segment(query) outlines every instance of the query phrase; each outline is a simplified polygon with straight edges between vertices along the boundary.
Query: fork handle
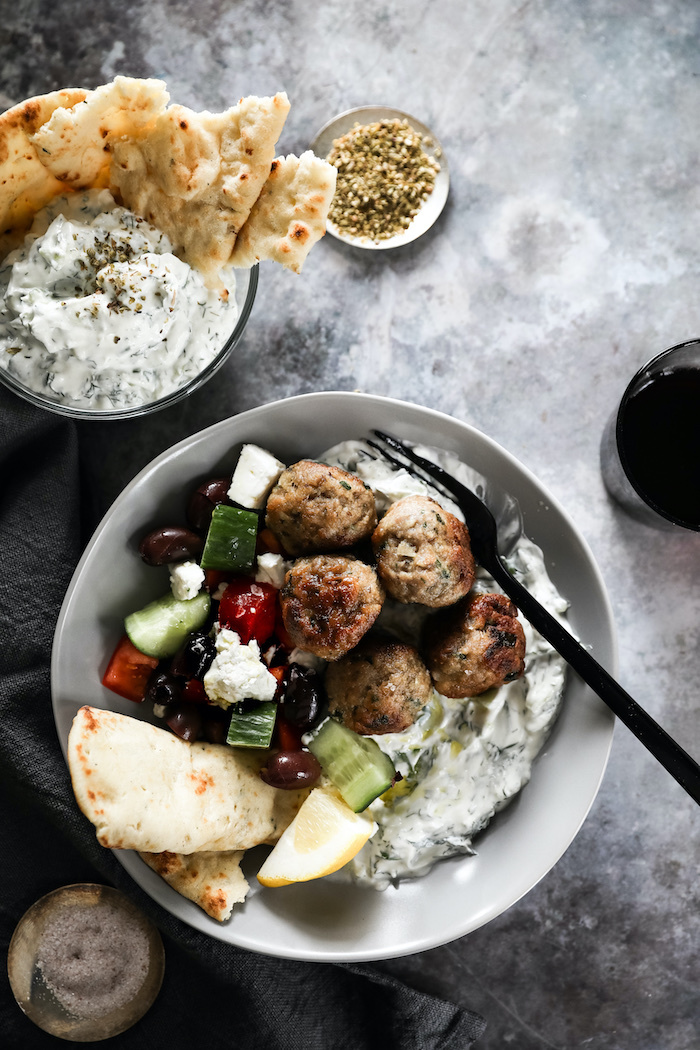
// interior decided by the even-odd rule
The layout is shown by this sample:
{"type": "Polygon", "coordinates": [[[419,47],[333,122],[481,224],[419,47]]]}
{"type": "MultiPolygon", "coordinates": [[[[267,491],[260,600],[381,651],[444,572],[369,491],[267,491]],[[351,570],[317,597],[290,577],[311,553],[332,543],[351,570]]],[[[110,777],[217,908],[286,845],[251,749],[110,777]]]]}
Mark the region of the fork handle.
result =
{"type": "Polygon", "coordinates": [[[700,766],[619,684],[531,594],[523,585],[512,576],[499,557],[486,567],[529,622],[575,670],[584,681],[631,731],[695,801],[700,805],[700,766]]]}

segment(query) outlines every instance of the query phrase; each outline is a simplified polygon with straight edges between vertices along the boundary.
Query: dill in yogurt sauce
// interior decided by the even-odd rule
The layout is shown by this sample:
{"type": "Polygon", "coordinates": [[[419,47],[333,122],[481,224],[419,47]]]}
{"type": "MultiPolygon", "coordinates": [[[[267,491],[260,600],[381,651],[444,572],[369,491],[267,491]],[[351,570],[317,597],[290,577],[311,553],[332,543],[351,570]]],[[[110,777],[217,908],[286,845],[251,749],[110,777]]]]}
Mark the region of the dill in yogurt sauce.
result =
{"type": "MultiPolygon", "coordinates": [[[[440,858],[473,853],[472,838],[529,782],[533,762],[547,738],[558,713],[565,683],[566,661],[520,617],[526,638],[526,668],[522,678],[473,698],[451,699],[434,692],[412,727],[401,733],[373,736],[404,778],[368,808],[379,829],[347,867],[357,881],[381,890],[398,879],[425,875],[440,858]]],[[[373,490],[380,515],[397,499],[416,493],[433,497],[447,510],[465,520],[458,506],[405,471],[398,471],[377,457],[364,442],[346,442],[326,452],[321,459],[356,473],[373,490]]],[[[499,516],[499,532],[512,534],[515,542],[507,560],[510,571],[555,616],[564,623],[567,605],[547,575],[541,550],[519,531],[519,517],[515,505],[505,497],[499,516]]],[[[419,648],[423,624],[430,611],[419,605],[402,605],[387,598],[376,626],[419,648]]],[[[481,477],[450,454],[420,447],[417,451],[440,465],[474,491],[483,494],[486,484],[481,477]]],[[[473,589],[486,593],[499,590],[491,577],[479,566],[473,589]]]]}
{"type": "Polygon", "coordinates": [[[130,408],[159,399],[193,379],[219,352],[234,327],[237,314],[233,270],[223,272],[224,290],[207,289],[202,275],[174,255],[167,236],[115,202],[108,190],[89,190],[58,197],[38,213],[23,245],[9,254],[0,266],[0,365],[27,387],[61,404],[94,409],[130,408]]]}

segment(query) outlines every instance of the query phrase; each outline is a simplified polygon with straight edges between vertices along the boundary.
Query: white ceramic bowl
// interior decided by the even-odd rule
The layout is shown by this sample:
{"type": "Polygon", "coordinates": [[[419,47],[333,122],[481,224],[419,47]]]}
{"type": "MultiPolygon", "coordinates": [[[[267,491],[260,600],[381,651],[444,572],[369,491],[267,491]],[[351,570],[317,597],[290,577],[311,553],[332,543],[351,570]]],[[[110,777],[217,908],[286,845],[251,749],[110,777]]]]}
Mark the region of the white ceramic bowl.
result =
{"type": "MultiPolygon", "coordinates": [[[[242,442],[260,443],[288,462],[316,455],[341,440],[365,436],[376,426],[403,438],[447,449],[518,499],[526,532],[543,549],[551,578],[570,603],[571,628],[602,664],[615,673],[616,651],[613,622],[604,586],[587,545],[571,521],[530,472],[487,436],[452,418],[408,403],[355,393],[315,393],[272,403],[223,421],[175,445],[148,465],[120,495],[99,526],[76,569],[57,623],[52,662],[53,703],[58,733],[64,753],[72,718],[83,703],[139,717],[141,708],[100,687],[100,679],[122,628],[123,617],[163,591],[163,577],[144,568],[136,549],[139,538],[155,525],[182,520],[186,498],[196,483],[232,469],[242,442]]],[[[570,673],[562,711],[551,736],[536,761],[531,782],[475,841],[477,856],[442,860],[428,876],[379,892],[348,883],[342,873],[323,880],[279,889],[262,889],[254,878],[264,851],[250,851],[243,866],[252,887],[249,897],[226,924],[221,925],[172,890],[131,851],[115,854],[138,884],[165,908],[195,928],[227,942],[275,956],[320,961],[353,961],[389,958],[425,950],[469,933],[505,911],[546,875],[571,843],[596,796],[611,746],[614,716],[580,680],[570,673]]]]}

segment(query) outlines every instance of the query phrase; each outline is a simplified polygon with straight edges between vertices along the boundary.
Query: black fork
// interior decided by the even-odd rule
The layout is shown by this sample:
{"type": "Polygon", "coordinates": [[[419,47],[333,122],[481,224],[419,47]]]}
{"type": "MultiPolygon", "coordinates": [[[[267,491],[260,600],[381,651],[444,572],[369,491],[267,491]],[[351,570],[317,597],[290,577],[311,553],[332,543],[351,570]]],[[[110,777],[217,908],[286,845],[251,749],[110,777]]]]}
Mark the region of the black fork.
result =
{"type": "Polygon", "coordinates": [[[498,553],[496,522],[490,510],[473,492],[442,468],[416,453],[401,441],[376,429],[373,433],[383,443],[420,469],[419,471],[401,461],[376,442],[369,441],[370,445],[392,464],[408,471],[424,482],[430,484],[438,483],[460,507],[468,527],[475,560],[488,571],[529,622],[556,650],[698,804],[700,804],[700,766],[619,684],[531,594],[522,584],[513,577],[498,553]]]}

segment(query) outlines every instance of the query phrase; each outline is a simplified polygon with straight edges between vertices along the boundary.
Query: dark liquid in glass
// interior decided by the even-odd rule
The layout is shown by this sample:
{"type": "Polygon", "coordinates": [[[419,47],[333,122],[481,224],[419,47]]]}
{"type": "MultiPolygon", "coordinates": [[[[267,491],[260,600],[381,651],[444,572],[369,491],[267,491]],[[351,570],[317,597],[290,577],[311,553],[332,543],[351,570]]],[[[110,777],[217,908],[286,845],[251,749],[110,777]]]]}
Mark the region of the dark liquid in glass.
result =
{"type": "Polygon", "coordinates": [[[700,526],[700,369],[680,368],[656,375],[630,397],[621,415],[618,436],[620,454],[631,481],[648,502],[671,518],[695,527],[700,526]]]}

